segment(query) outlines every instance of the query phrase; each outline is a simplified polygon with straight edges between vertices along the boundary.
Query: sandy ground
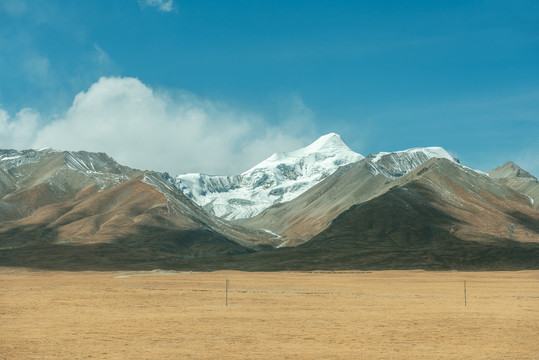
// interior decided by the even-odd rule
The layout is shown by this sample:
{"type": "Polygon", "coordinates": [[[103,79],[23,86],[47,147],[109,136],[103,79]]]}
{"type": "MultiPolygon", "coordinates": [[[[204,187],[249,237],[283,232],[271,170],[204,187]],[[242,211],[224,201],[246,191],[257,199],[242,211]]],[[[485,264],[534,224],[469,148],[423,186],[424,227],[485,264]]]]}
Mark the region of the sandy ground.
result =
{"type": "Polygon", "coordinates": [[[297,359],[539,359],[539,271],[462,273],[454,272],[393,271],[358,273],[255,273],[233,272],[198,273],[136,272],[83,272],[79,273],[34,271],[0,268],[0,359],[297,359]],[[225,306],[225,279],[229,279],[228,306],[225,306]],[[467,307],[464,306],[463,280],[467,283],[467,307]]]}

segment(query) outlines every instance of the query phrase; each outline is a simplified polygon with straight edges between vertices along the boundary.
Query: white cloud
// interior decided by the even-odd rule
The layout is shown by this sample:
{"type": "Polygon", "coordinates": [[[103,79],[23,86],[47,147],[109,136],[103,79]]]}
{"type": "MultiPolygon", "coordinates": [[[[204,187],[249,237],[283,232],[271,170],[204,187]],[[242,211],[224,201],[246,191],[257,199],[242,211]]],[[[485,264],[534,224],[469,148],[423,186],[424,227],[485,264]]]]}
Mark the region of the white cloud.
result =
{"type": "MultiPolygon", "coordinates": [[[[62,118],[56,119],[40,129],[28,130],[35,140],[29,144],[27,137],[12,141],[17,148],[31,146],[35,148],[52,147],[64,150],[82,150],[106,152],[122,164],[142,169],[165,171],[175,174],[186,172],[204,172],[212,174],[232,174],[241,173],[275,152],[292,150],[302,146],[312,139],[312,122],[304,116],[296,117],[296,111],[291,109],[292,116],[286,122],[277,126],[270,125],[261,116],[236,110],[226,104],[202,99],[186,92],[175,94],[164,92],[156,92],[135,78],[104,77],[90,87],[88,91],[79,93],[71,106],[62,118]]],[[[23,119],[19,112],[12,127],[29,127],[19,122],[23,119]]],[[[302,114],[310,112],[301,102],[302,114]]]]}
{"type": "Polygon", "coordinates": [[[166,12],[170,12],[173,11],[174,7],[174,0],[138,0],[139,4],[142,8],[149,7],[147,6],[155,7],[160,11],[166,12]]]}
{"type": "Polygon", "coordinates": [[[12,120],[8,113],[0,108],[0,148],[4,149],[15,148],[27,148],[31,147],[38,127],[39,114],[31,109],[25,108],[18,112],[12,120]]]}

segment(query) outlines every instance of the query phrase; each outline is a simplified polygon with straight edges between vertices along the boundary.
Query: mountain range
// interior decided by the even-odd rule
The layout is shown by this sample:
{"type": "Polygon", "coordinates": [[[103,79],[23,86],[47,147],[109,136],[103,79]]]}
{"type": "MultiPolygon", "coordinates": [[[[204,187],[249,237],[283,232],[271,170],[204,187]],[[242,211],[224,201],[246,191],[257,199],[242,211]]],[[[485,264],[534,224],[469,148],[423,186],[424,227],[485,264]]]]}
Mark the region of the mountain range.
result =
{"type": "Polygon", "coordinates": [[[151,269],[158,268],[192,270],[238,269],[244,270],[385,269],[465,269],[472,270],[539,269],[539,181],[512,161],[486,173],[466,167],[442,148],[432,147],[371,154],[365,157],[350,150],[339,135],[331,133],[300,149],[286,153],[277,153],[241,174],[230,176],[184,174],[172,177],[166,173],[138,170],[121,165],[104,153],[59,151],[53,149],[31,150],[0,150],[0,266],[18,266],[55,269],[151,269]]]}

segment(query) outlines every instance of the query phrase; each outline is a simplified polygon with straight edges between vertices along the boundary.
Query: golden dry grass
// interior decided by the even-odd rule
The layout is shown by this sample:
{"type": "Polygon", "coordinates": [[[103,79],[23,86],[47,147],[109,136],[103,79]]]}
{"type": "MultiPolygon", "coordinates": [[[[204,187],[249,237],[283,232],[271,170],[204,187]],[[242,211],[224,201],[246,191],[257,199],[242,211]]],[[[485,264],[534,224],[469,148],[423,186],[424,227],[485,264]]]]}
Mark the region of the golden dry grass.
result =
{"type": "Polygon", "coordinates": [[[539,359],[539,271],[462,273],[456,272],[390,271],[352,274],[265,273],[225,272],[163,275],[156,272],[105,273],[87,272],[80,273],[31,271],[4,268],[0,270],[0,358],[7,359],[354,359],[539,359]],[[230,279],[229,306],[225,307],[225,279],[230,279]],[[464,307],[463,280],[467,280],[468,306],[464,307]]]}

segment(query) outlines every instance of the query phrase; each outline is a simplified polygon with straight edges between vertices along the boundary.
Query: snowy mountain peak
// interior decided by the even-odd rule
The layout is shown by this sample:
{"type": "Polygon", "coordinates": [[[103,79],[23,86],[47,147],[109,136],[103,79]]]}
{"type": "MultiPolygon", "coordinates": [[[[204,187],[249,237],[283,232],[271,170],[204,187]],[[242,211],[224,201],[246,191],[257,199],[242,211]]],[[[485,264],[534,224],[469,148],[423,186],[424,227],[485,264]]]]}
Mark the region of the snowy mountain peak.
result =
{"type": "Polygon", "coordinates": [[[275,153],[265,160],[238,176],[215,176],[200,174],[189,174],[179,175],[176,179],[176,186],[196,202],[215,215],[230,219],[252,217],[273,204],[291,200],[310,188],[333,173],[341,166],[362,160],[363,156],[352,151],[337,134],[331,133],[321,137],[311,144],[295,151],[275,153]]]}
{"type": "Polygon", "coordinates": [[[433,158],[440,158],[449,160],[455,162],[459,162],[445,150],[440,147],[424,147],[422,148],[414,148],[406,150],[394,152],[381,152],[377,154],[369,155],[367,158],[371,165],[371,169],[374,174],[381,174],[389,178],[396,178],[404,175],[410,172],[420,165],[433,158]]]}
{"type": "Polygon", "coordinates": [[[329,151],[340,150],[351,151],[349,148],[339,135],[335,133],[330,133],[320,137],[315,141],[311,144],[302,149],[298,150],[299,151],[303,150],[306,152],[312,152],[329,151]]]}
{"type": "Polygon", "coordinates": [[[337,167],[346,163],[355,162],[365,158],[362,155],[354,152],[350,149],[338,134],[332,133],[322,136],[312,143],[300,149],[289,152],[279,152],[272,155],[265,160],[241,174],[244,175],[248,174],[258,169],[266,169],[274,166],[279,163],[296,163],[304,159],[311,157],[318,161],[324,160],[332,157],[337,163],[337,167]]]}

